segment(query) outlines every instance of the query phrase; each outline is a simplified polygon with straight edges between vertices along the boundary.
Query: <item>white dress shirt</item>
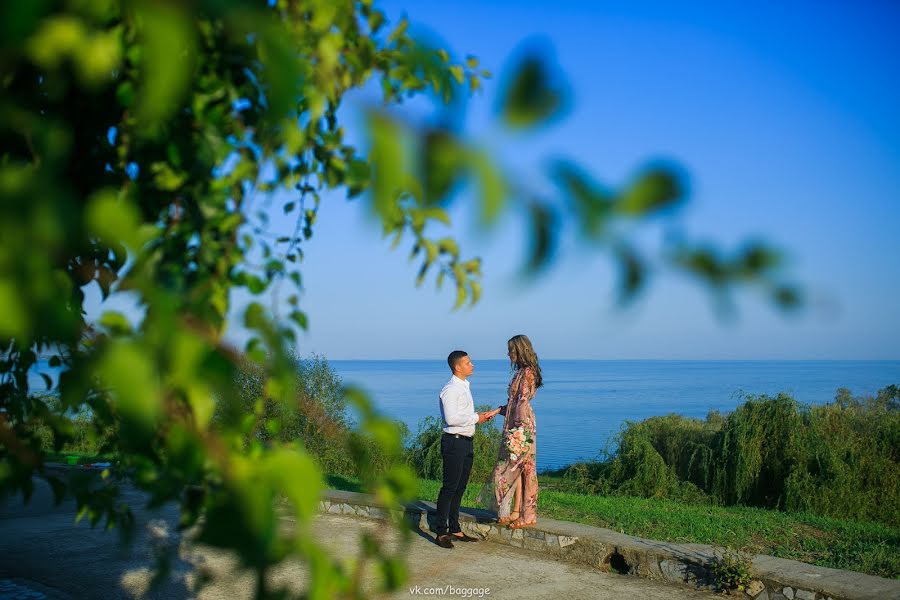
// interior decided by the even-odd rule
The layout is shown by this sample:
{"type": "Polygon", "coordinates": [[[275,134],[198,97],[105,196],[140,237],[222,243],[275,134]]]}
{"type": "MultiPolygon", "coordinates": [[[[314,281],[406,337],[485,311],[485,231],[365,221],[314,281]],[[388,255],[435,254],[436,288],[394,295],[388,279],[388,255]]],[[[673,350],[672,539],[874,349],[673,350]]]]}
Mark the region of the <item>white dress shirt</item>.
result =
{"type": "Polygon", "coordinates": [[[479,418],[474,408],[474,401],[470,389],[469,382],[453,375],[440,392],[440,403],[441,415],[445,426],[442,431],[452,434],[458,434],[470,437],[474,436],[475,428],[479,418]]]}

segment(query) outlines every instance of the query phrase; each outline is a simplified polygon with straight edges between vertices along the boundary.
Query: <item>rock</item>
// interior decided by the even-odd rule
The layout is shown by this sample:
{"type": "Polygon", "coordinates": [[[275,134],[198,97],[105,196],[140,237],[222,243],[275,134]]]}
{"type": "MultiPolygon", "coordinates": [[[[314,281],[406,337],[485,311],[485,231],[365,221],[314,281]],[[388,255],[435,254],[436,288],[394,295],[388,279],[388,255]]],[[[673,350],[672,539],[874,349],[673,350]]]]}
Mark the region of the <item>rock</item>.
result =
{"type": "Polygon", "coordinates": [[[811,591],[805,590],[797,590],[795,596],[796,600],[816,600],[816,593],[811,591]]]}
{"type": "Polygon", "coordinates": [[[794,591],[791,587],[785,587],[782,591],[783,595],[789,600],[794,600],[795,596],[794,591]]]}
{"type": "Polygon", "coordinates": [[[684,582],[686,578],[685,573],[686,569],[685,565],[680,562],[667,560],[661,560],[659,566],[661,571],[666,580],[673,582],[684,582]]]}
{"type": "Polygon", "coordinates": [[[578,538],[561,535],[558,538],[560,548],[564,548],[573,544],[577,541],[578,538]]]}
{"type": "Polygon", "coordinates": [[[523,547],[528,550],[541,551],[545,550],[545,541],[536,539],[529,537],[524,538],[524,543],[523,547]]]}
{"type": "Polygon", "coordinates": [[[757,580],[752,580],[745,591],[746,594],[754,598],[762,591],[764,591],[765,587],[761,581],[757,580]]]}

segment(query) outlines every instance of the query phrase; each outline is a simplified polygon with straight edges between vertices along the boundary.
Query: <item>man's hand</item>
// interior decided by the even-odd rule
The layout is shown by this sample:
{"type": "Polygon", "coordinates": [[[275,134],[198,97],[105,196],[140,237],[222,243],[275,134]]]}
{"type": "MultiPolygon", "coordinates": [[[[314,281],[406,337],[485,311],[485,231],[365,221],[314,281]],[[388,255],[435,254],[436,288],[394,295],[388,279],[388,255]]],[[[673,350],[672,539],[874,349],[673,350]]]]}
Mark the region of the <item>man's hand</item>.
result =
{"type": "Polygon", "coordinates": [[[479,417],[478,424],[486,422],[490,420],[500,412],[500,408],[494,410],[482,413],[478,413],[479,417]]]}

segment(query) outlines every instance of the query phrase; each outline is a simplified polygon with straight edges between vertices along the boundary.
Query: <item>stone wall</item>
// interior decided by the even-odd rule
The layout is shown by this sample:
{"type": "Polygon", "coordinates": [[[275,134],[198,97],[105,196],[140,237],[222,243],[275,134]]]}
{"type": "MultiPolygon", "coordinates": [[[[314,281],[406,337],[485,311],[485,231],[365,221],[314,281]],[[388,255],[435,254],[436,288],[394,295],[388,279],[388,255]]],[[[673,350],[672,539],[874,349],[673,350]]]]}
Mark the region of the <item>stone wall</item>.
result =
{"type": "MultiPolygon", "coordinates": [[[[460,523],[468,535],[493,542],[549,554],[563,560],[584,564],[603,570],[716,590],[716,581],[709,567],[715,556],[713,546],[697,544],[677,544],[644,539],[590,526],[541,518],[535,527],[513,530],[495,525],[493,513],[477,509],[462,509],[460,523]]],[[[752,561],[751,573],[754,578],[743,596],[757,600],[900,600],[900,582],[854,572],[831,569],[758,554],[752,561]]],[[[395,517],[406,519],[412,527],[433,532],[435,513],[434,503],[420,501],[389,509],[378,505],[370,495],[330,490],[323,495],[319,508],[323,512],[386,520],[393,511],[395,517]]]]}

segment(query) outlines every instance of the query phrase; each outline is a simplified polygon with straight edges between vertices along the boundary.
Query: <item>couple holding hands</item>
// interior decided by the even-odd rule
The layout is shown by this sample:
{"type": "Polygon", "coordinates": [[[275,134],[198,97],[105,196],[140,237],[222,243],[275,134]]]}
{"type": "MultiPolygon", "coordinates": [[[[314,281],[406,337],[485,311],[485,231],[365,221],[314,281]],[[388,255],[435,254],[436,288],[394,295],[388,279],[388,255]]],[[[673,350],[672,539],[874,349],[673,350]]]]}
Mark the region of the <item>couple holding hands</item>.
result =
{"type": "Polygon", "coordinates": [[[509,358],[513,373],[508,389],[508,403],[485,413],[476,413],[468,379],[474,371],[474,365],[466,353],[458,350],[450,353],[448,363],[453,375],[440,392],[440,408],[444,426],[441,442],[443,466],[443,482],[437,501],[436,543],[443,548],[453,548],[453,541],[472,542],[478,540],[463,533],[459,521],[460,504],[467,485],[474,457],[473,444],[475,425],[489,421],[499,414],[506,416],[496,465],[481,497],[497,511],[497,523],[516,529],[535,525],[538,485],[535,460],[536,444],[535,418],[531,403],[537,389],[543,385],[537,356],[530,341],[525,335],[516,335],[507,342],[509,358]]]}

